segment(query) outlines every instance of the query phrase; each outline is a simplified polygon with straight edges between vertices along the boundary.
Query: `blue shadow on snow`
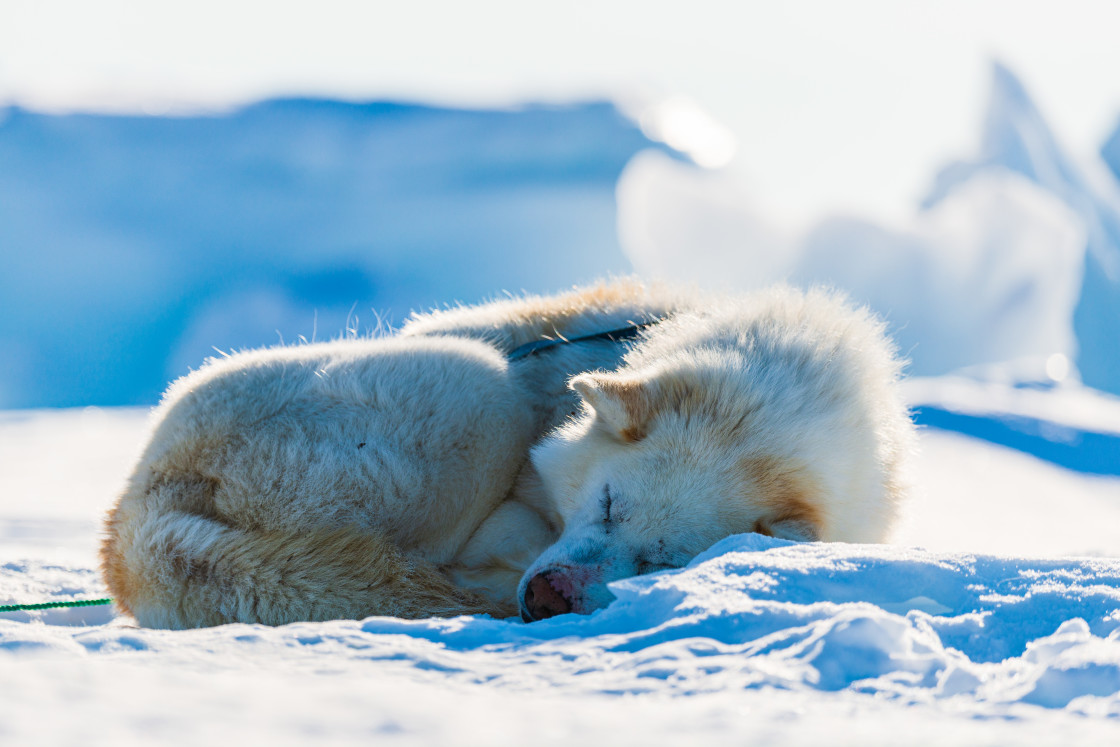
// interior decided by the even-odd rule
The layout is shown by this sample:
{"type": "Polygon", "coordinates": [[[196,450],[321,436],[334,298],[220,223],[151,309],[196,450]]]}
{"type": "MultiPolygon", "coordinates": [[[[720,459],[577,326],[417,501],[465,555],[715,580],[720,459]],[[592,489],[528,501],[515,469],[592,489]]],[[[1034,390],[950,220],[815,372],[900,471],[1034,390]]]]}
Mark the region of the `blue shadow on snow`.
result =
{"type": "Polygon", "coordinates": [[[1120,434],[1114,434],[1084,431],[1054,422],[1018,416],[985,416],[961,413],[927,405],[912,409],[913,421],[919,425],[959,433],[1018,450],[1065,468],[1088,474],[1120,476],[1120,434]]]}

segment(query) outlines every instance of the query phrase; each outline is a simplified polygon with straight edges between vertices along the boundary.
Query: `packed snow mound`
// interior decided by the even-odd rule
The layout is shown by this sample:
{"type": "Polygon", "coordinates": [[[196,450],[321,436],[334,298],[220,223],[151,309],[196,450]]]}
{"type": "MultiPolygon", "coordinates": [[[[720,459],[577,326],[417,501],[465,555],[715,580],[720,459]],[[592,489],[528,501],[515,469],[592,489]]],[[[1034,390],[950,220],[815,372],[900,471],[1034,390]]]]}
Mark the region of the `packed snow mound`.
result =
{"type": "MultiPolygon", "coordinates": [[[[832,544],[795,544],[758,535],[739,535],[720,542],[686,568],[617,582],[611,587],[617,598],[608,608],[586,617],[567,615],[529,625],[480,617],[410,621],[388,618],[291,625],[282,628],[236,625],[181,633],[105,625],[105,612],[77,610],[4,613],[0,626],[0,652],[93,657],[127,651],[152,657],[189,656],[202,665],[223,669],[232,650],[322,652],[337,668],[382,660],[405,661],[417,670],[443,672],[449,680],[534,691],[681,696],[747,688],[843,691],[915,702],[969,698],[978,715],[997,716],[1015,702],[1120,717],[1120,559],[1045,560],[932,552],[897,547],[832,544]]],[[[0,568],[0,599],[27,590],[27,576],[68,595],[101,591],[87,570],[11,563],[0,568]]]]}
{"type": "Polygon", "coordinates": [[[652,154],[632,160],[619,183],[619,224],[625,250],[639,273],[721,287],[754,288],[781,280],[838,287],[883,315],[915,375],[934,376],[966,368],[1002,366],[1004,375],[1026,382],[1060,381],[1079,372],[1085,384],[1120,393],[1120,201],[1114,198],[1116,183],[1093,181],[1063,151],[1018,81],[1006,68],[997,65],[979,153],[974,160],[944,169],[929,198],[905,225],[883,225],[857,216],[827,216],[803,231],[775,226],[756,206],[761,203],[742,183],[726,175],[701,173],[652,154]]]}
{"type": "Polygon", "coordinates": [[[350,330],[373,331],[383,320],[400,324],[410,311],[453,301],[475,302],[503,290],[544,292],[630,270],[616,239],[614,189],[619,174],[634,152],[657,145],[609,102],[472,111],[389,103],[362,104],[320,100],[276,100],[219,115],[180,117],[41,114],[13,108],[0,112],[0,246],[0,345],[6,356],[0,372],[0,408],[138,404],[153,404],[167,383],[215,352],[306,338],[330,339],[350,330]]]}

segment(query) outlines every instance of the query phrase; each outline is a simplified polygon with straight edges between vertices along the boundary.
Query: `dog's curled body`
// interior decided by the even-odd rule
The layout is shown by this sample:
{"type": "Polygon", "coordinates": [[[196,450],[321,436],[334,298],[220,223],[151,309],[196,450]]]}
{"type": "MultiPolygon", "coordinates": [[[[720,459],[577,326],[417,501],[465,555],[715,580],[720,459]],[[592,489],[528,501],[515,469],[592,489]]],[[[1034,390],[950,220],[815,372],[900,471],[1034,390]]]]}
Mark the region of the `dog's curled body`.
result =
{"type": "Polygon", "coordinates": [[[685,564],[717,539],[749,530],[797,540],[882,541],[902,495],[901,465],[913,439],[913,427],[895,389],[900,367],[880,322],[832,293],[781,288],[739,296],[699,295],[620,281],[550,297],[515,298],[415,316],[396,336],[253,351],[210,363],[172,385],[159,408],[151,441],[109,519],[101,554],[104,577],[119,606],[145,626],[183,628],[237,621],[275,624],[381,614],[415,618],[481,612],[538,619],[566,612],[590,612],[610,602],[609,581],[685,564]],[[633,342],[586,341],[510,360],[518,346],[548,337],[573,338],[658,319],[633,342]]]}
{"type": "Polygon", "coordinates": [[[682,302],[677,295],[625,280],[550,297],[515,298],[417,316],[394,337],[348,340],[251,351],[212,361],[171,385],[155,415],[153,436],[108,520],[101,552],[103,575],[118,606],[146,627],[186,628],[240,621],[272,624],[384,614],[409,618],[470,613],[514,614],[518,608],[514,591],[523,570],[558,532],[541,504],[511,496],[532,443],[578,409],[578,399],[566,382],[580,371],[615,367],[625,347],[608,341],[568,346],[510,363],[506,355],[521,344],[548,337],[573,337],[672,314],[682,302]]]}

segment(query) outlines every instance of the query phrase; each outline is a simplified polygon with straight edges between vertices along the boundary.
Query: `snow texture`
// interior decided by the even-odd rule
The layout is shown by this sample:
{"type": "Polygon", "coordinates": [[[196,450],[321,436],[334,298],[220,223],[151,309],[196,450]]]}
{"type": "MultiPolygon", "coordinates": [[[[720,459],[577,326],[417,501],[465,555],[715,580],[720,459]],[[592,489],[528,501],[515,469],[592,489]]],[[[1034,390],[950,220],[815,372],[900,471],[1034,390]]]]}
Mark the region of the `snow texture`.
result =
{"type": "MultiPolygon", "coordinates": [[[[403,649],[415,666],[445,672],[450,679],[496,687],[578,694],[656,693],[678,695],[768,687],[877,694],[914,702],[969,696],[977,713],[995,715],[1011,702],[1063,708],[1088,695],[1105,700],[1081,700],[1078,709],[1120,715],[1120,561],[1112,559],[1042,560],[976,555],[951,555],[897,547],[832,544],[795,545],[753,534],[725,539],[684,569],[619,581],[611,587],[617,598],[605,611],[588,616],[567,615],[530,625],[482,617],[416,621],[381,618],[271,628],[240,625],[183,633],[110,626],[106,609],[8,613],[0,629],[0,648],[9,653],[96,654],[132,650],[157,655],[187,646],[215,666],[237,640],[278,651],[297,646],[321,653],[334,664],[399,658],[403,649]],[[26,624],[33,616],[45,624],[26,624]]],[[[3,586],[20,593],[63,597],[98,591],[92,572],[23,561],[0,565],[3,586]]]]}
{"type": "MultiPolygon", "coordinates": [[[[1120,477],[1086,474],[962,434],[925,429],[913,477],[923,488],[905,513],[897,545],[796,544],[751,534],[727,538],[682,569],[616,582],[611,606],[591,616],[567,615],[532,624],[482,617],[413,621],[385,618],[268,627],[237,625],[183,632],[138,629],[106,607],[0,613],[0,733],[14,742],[104,744],[157,739],[170,743],[249,739],[295,744],[312,738],[341,744],[376,738],[402,744],[561,744],[589,737],[625,744],[671,743],[892,744],[956,743],[991,744],[1111,743],[1120,737],[1120,558],[1120,529],[1120,477]],[[65,709],[69,718],[39,718],[65,709]]],[[[0,479],[0,603],[104,596],[93,562],[96,522],[124,477],[149,425],[142,410],[86,410],[12,413],[0,419],[0,450],[13,456],[0,479]]],[[[953,378],[910,381],[906,393],[915,407],[967,414],[977,419],[1052,422],[1070,432],[1120,435],[1120,401],[1082,389],[1022,389],[953,378]]]]}

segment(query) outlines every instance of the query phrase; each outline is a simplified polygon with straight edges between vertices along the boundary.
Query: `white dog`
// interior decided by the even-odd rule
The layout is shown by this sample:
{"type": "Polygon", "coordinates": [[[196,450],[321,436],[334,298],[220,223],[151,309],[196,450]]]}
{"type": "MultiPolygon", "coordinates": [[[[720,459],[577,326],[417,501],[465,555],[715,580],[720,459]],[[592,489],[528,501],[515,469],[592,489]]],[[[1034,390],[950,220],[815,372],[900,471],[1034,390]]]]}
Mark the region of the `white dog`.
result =
{"type": "Polygon", "coordinates": [[[108,523],[101,555],[105,579],[117,602],[143,625],[181,628],[237,621],[273,623],[382,614],[415,617],[483,612],[537,619],[568,611],[588,612],[610,601],[605,583],[624,576],[683,564],[718,538],[754,530],[801,539],[880,540],[900,495],[897,466],[912,429],[893,389],[898,369],[877,322],[825,295],[777,291],[736,300],[703,298],[621,282],[552,297],[513,299],[419,316],[395,337],[253,351],[210,363],[172,385],[158,411],[155,433],[108,523]]]}
{"type": "Polygon", "coordinates": [[[619,341],[596,339],[535,354],[506,357],[542,340],[589,335],[671,315],[677,307],[673,295],[625,280],[550,297],[528,297],[435,312],[412,319],[397,337],[350,340],[252,351],[213,361],[171,385],[155,415],[155,431],[118,503],[109,514],[101,553],[103,576],[117,604],[144,626],[182,628],[238,621],[270,624],[382,614],[409,617],[487,612],[505,616],[517,613],[516,585],[524,569],[556,535],[538,511],[512,495],[532,443],[578,409],[578,398],[566,387],[569,377],[584,370],[615,366],[626,347],[619,341]]]}
{"type": "Polygon", "coordinates": [[[554,522],[563,535],[528,568],[519,588],[523,618],[533,620],[571,611],[585,613],[604,606],[612,597],[605,584],[625,577],[683,565],[718,540],[735,533],[758,532],[795,540],[882,542],[903,491],[898,469],[913,439],[913,426],[895,388],[900,367],[878,321],[825,293],[777,289],[741,298],[719,300],[703,310],[682,311],[648,330],[617,370],[582,374],[571,380],[586,404],[581,415],[546,437],[531,453],[554,522]]]}

